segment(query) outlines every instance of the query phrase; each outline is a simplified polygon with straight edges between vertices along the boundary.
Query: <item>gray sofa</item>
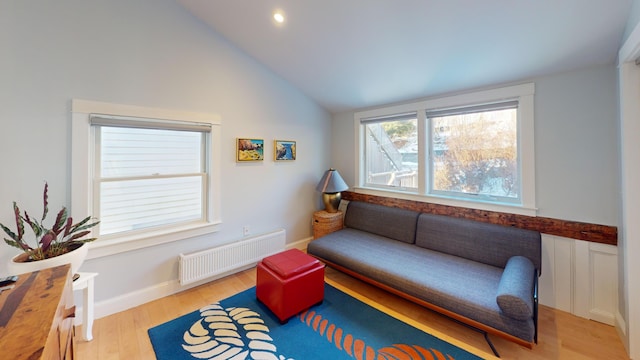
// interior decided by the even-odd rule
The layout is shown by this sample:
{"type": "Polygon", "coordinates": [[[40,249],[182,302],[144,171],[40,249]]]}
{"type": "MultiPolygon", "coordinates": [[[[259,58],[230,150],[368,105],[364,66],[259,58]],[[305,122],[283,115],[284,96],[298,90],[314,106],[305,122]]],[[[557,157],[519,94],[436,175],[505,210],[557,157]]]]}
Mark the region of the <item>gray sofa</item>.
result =
{"type": "Polygon", "coordinates": [[[423,213],[351,200],[346,210],[343,229],[312,241],[306,251],[331,266],[452,318],[482,332],[493,351],[498,354],[487,334],[495,334],[530,348],[537,342],[537,282],[541,267],[541,238],[539,232],[446,216],[423,213]]]}

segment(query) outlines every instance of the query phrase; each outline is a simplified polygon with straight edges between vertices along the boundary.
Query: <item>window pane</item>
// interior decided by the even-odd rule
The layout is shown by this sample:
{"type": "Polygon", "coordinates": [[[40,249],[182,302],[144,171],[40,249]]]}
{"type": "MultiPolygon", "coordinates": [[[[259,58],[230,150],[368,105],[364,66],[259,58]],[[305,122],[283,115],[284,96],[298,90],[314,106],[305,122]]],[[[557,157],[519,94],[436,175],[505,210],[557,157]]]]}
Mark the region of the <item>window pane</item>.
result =
{"type": "Polygon", "coordinates": [[[367,184],[414,189],[418,188],[418,152],[417,119],[413,119],[365,123],[366,132],[365,155],[366,162],[365,167],[367,179],[367,184]]]}
{"type": "Polygon", "coordinates": [[[100,187],[101,198],[100,217],[100,234],[103,235],[179,223],[194,220],[201,220],[203,216],[202,193],[204,176],[199,176],[103,182],[100,187]]]}
{"type": "Polygon", "coordinates": [[[202,133],[182,131],[132,128],[108,127],[101,127],[101,177],[106,178],[175,174],[202,173],[202,133]]]}
{"type": "Polygon", "coordinates": [[[503,200],[512,201],[519,199],[519,192],[517,136],[517,109],[488,111],[459,115],[436,117],[431,119],[432,128],[431,151],[433,161],[432,164],[431,187],[436,192],[456,193],[450,195],[483,195],[503,198],[503,200]]]}

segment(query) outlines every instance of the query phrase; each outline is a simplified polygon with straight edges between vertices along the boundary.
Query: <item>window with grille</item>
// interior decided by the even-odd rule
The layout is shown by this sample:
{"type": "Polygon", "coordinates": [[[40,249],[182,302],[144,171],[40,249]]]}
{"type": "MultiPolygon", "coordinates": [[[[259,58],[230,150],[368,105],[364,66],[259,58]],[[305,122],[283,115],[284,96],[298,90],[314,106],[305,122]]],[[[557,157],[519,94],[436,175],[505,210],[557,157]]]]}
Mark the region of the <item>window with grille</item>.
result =
{"type": "Polygon", "coordinates": [[[523,208],[523,213],[535,213],[535,190],[533,126],[533,83],[508,87],[358,112],[354,117],[358,131],[357,157],[359,166],[357,177],[357,187],[367,191],[381,190],[402,193],[404,197],[428,198],[426,201],[494,210],[493,205],[523,208]]]}
{"type": "Polygon", "coordinates": [[[165,129],[162,122],[136,122],[136,128],[123,121],[113,122],[109,118],[94,117],[91,125],[95,127],[96,145],[96,168],[95,175],[97,200],[94,205],[94,212],[100,219],[100,236],[157,227],[164,227],[187,222],[202,222],[206,217],[205,199],[207,178],[206,155],[208,127],[189,129],[173,129],[167,125],[165,129]]]}

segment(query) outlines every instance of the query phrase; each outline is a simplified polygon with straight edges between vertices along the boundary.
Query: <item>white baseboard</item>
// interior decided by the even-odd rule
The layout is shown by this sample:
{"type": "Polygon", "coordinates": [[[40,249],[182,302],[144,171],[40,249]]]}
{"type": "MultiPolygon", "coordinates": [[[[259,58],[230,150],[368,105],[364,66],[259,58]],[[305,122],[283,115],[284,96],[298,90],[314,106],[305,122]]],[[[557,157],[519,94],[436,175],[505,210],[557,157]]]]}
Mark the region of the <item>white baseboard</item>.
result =
{"type": "Polygon", "coordinates": [[[303,239],[293,243],[287,244],[286,245],[286,249],[289,249],[296,248],[303,251],[306,251],[307,247],[307,246],[313,239],[313,237],[310,237],[303,239]]]}
{"type": "Polygon", "coordinates": [[[609,325],[614,326],[615,324],[616,318],[615,320],[615,315],[607,311],[603,311],[598,309],[592,309],[589,311],[589,315],[590,313],[589,319],[603,323],[609,325]]]}
{"type": "MultiPolygon", "coordinates": [[[[178,279],[166,282],[125,294],[109,299],[95,303],[94,317],[97,319],[117,313],[175,293],[186,289],[180,289],[178,279]]],[[[78,306],[76,308],[75,326],[82,324],[82,320],[83,308],[78,306]]]]}
{"type": "Polygon", "coordinates": [[[622,316],[619,311],[617,311],[615,317],[615,326],[618,330],[618,332],[622,337],[626,337],[626,322],[624,318],[622,316]]]}
{"type": "Polygon", "coordinates": [[[111,315],[143,304],[163,297],[171,295],[185,289],[180,289],[179,281],[177,279],[165,282],[141,289],[125,294],[109,299],[98,302],[95,305],[95,317],[96,319],[111,315]]]}
{"type": "MultiPolygon", "coordinates": [[[[254,267],[257,263],[253,263],[207,279],[185,286],[180,285],[178,279],[176,279],[161,283],[145,288],[95,303],[95,318],[97,319],[117,313],[158,299],[178,293],[233,274],[254,267]]],[[[82,308],[77,313],[76,319],[81,318],[82,308]]]]}
{"type": "Polygon", "coordinates": [[[629,353],[630,355],[631,347],[629,343],[630,340],[627,335],[627,328],[626,321],[618,310],[615,315],[615,328],[618,335],[628,355],[629,353]]]}
{"type": "MultiPolygon", "coordinates": [[[[230,271],[186,286],[181,286],[178,279],[172,280],[141,289],[112,298],[101,301],[95,303],[95,318],[97,319],[117,313],[146,303],[152,301],[210,282],[253,267],[257,264],[253,263],[230,271]]],[[[305,251],[309,242],[314,238],[310,237],[286,245],[286,249],[296,248],[305,251]]],[[[81,306],[76,306],[76,313],[75,324],[79,326],[82,322],[82,316],[83,310],[81,306]]]]}

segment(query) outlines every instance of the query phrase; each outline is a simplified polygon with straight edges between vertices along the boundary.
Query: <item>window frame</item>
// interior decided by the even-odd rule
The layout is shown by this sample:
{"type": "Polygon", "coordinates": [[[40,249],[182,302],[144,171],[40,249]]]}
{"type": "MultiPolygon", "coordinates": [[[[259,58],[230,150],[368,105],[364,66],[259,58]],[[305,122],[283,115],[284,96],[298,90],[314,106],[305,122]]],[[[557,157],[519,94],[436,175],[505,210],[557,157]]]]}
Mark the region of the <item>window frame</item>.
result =
{"type": "MultiPolygon", "coordinates": [[[[368,143],[367,138],[367,133],[366,129],[368,125],[385,123],[391,121],[400,121],[409,120],[415,118],[416,120],[416,131],[418,131],[418,123],[417,119],[418,117],[416,112],[409,112],[411,113],[395,114],[392,116],[387,116],[367,118],[361,118],[360,123],[363,127],[364,134],[362,139],[365,139],[363,143],[363,153],[365,154],[370,151],[367,146],[368,143]]],[[[369,182],[368,177],[366,174],[363,180],[364,187],[384,189],[394,191],[412,193],[416,192],[419,188],[391,186],[369,182]]],[[[367,166],[367,162],[363,162],[363,172],[365,175],[368,171],[367,166]]]]}
{"type": "MultiPolygon", "coordinates": [[[[434,184],[435,178],[435,163],[434,144],[431,140],[428,144],[428,151],[430,155],[429,161],[427,166],[428,186],[427,193],[434,196],[447,197],[458,199],[466,199],[472,201],[476,201],[503,204],[502,203],[520,205],[521,201],[522,191],[518,191],[517,197],[511,197],[487,194],[480,194],[466,193],[461,191],[441,190],[436,189],[434,184]]],[[[451,116],[467,114],[477,114],[500,110],[516,109],[519,114],[519,104],[518,100],[508,99],[507,100],[493,101],[489,103],[477,104],[470,106],[457,107],[446,109],[426,110],[427,125],[429,130],[428,139],[433,140],[435,126],[434,119],[451,116]]],[[[517,159],[520,159],[520,153],[521,147],[516,138],[516,153],[517,159]]],[[[516,170],[518,175],[520,175],[520,161],[518,161],[516,170]]],[[[516,137],[518,136],[519,130],[517,117],[516,120],[516,137]]]]}
{"type": "Polygon", "coordinates": [[[221,219],[221,121],[219,115],[183,111],[114,104],[76,99],[72,99],[72,108],[71,161],[72,165],[71,184],[71,214],[75,217],[85,217],[94,210],[95,183],[93,177],[95,163],[95,140],[90,117],[97,114],[132,119],[157,119],[167,121],[198,123],[210,126],[207,152],[208,162],[205,166],[209,173],[207,180],[208,191],[204,195],[206,210],[206,221],[150,230],[130,234],[109,236],[92,242],[87,259],[96,258],[171,242],[220,231],[221,219]]]}
{"type": "Polygon", "coordinates": [[[507,212],[535,216],[537,211],[535,201],[535,160],[534,137],[534,101],[535,87],[534,83],[522,84],[429,99],[421,101],[378,108],[354,113],[355,145],[356,191],[367,194],[396,197],[411,200],[492,211],[507,212]],[[485,198],[473,199],[430,193],[429,176],[430,167],[429,154],[430,124],[426,116],[427,111],[439,109],[470,106],[478,104],[507,101],[518,100],[518,132],[517,136],[521,193],[520,203],[495,202],[485,198]],[[418,123],[418,190],[412,191],[368,186],[366,182],[364,145],[366,132],[360,119],[390,116],[417,111],[418,123]]]}

